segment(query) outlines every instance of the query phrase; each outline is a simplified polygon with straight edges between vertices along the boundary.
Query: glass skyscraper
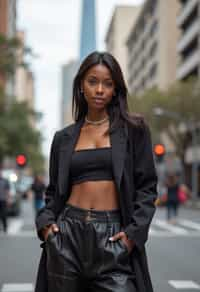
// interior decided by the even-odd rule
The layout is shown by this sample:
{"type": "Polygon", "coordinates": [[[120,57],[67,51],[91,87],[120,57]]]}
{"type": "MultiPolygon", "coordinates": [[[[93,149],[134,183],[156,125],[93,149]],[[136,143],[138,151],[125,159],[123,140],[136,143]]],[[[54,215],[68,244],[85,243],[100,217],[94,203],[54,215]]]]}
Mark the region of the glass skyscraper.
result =
{"type": "Polygon", "coordinates": [[[96,15],[95,4],[95,0],[82,0],[82,12],[81,27],[80,46],[80,61],[93,51],[96,50],[96,15]]]}

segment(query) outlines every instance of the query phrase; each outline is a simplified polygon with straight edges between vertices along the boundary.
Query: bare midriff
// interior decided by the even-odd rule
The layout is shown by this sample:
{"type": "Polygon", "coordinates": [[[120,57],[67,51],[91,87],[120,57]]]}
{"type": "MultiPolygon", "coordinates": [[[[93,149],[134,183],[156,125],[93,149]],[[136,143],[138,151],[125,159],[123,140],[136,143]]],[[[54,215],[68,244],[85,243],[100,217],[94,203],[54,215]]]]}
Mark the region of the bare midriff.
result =
{"type": "MultiPolygon", "coordinates": [[[[119,197],[114,180],[97,180],[95,181],[86,181],[72,185],[71,192],[67,202],[72,205],[87,209],[106,210],[119,209],[119,197]]],[[[83,149],[92,148],[111,147],[109,136],[103,134],[108,127],[110,123],[106,123],[103,125],[95,129],[89,125],[84,125],[80,132],[79,140],[74,150],[78,150],[83,149]]]]}
{"type": "Polygon", "coordinates": [[[118,194],[114,181],[98,180],[100,181],[86,181],[72,186],[71,193],[67,203],[77,206],[81,208],[90,209],[92,208],[98,210],[107,210],[118,209],[119,207],[119,199],[118,194]]]}

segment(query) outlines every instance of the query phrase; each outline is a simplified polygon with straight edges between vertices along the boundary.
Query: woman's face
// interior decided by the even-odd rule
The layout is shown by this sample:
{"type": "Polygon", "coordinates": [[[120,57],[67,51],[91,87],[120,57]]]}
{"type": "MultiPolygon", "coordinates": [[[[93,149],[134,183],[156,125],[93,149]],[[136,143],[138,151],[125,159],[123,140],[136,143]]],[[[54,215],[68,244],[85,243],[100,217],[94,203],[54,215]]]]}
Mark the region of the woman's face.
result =
{"type": "Polygon", "coordinates": [[[107,106],[110,102],[111,101],[114,94],[115,86],[110,70],[105,66],[105,65],[99,64],[90,68],[86,73],[82,83],[82,89],[89,108],[92,109],[102,109],[107,107],[107,106]]]}

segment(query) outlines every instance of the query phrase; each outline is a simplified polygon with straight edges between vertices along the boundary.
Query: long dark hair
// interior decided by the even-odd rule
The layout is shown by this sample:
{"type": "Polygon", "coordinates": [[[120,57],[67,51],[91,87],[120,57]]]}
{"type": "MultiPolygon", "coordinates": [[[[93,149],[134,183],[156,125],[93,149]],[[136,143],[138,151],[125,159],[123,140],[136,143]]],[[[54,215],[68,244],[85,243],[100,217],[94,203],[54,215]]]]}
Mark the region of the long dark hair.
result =
{"type": "Polygon", "coordinates": [[[73,86],[72,114],[75,121],[78,121],[82,118],[87,114],[87,103],[81,91],[81,83],[87,71],[93,66],[100,64],[104,65],[110,70],[112,78],[114,82],[115,86],[115,94],[112,99],[108,106],[108,114],[110,115],[111,119],[110,131],[120,126],[128,123],[134,126],[140,126],[144,123],[144,119],[141,115],[137,114],[132,115],[129,113],[127,100],[128,92],[124,79],[122,71],[119,64],[115,58],[111,54],[107,52],[99,52],[95,51],[86,57],[82,63],[74,79],[73,86]]]}

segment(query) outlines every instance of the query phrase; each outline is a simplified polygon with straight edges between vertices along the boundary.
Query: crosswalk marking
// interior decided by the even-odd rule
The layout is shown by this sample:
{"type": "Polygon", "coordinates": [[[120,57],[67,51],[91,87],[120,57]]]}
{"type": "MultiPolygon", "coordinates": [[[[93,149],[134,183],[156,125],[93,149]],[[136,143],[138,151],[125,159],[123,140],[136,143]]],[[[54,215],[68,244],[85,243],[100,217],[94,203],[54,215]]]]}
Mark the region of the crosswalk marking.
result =
{"type": "MultiPolygon", "coordinates": [[[[150,227],[149,234],[150,236],[155,237],[174,237],[178,236],[189,237],[200,237],[200,223],[194,222],[194,221],[182,218],[178,219],[177,224],[172,225],[172,224],[167,223],[167,221],[163,219],[154,219],[150,227]]],[[[6,235],[0,232],[0,237],[4,236],[13,237],[36,238],[37,236],[36,230],[32,221],[32,227],[30,223],[29,225],[31,226],[27,226],[27,222],[22,219],[21,219],[15,218],[17,219],[11,219],[9,222],[8,232],[6,235]],[[23,228],[26,227],[26,229],[23,228]]]]}
{"type": "Polygon", "coordinates": [[[181,226],[192,228],[192,229],[200,231],[200,224],[196,223],[192,221],[183,219],[184,220],[180,220],[180,225],[183,225],[181,226]]]}
{"type": "Polygon", "coordinates": [[[200,285],[193,281],[187,280],[189,281],[181,280],[183,281],[179,280],[171,280],[167,282],[174,288],[177,289],[196,289],[200,290],[200,285]]]}
{"type": "Polygon", "coordinates": [[[22,227],[23,225],[23,220],[21,219],[15,218],[17,219],[12,220],[9,225],[8,228],[8,234],[17,234],[22,227]]]}
{"type": "Polygon", "coordinates": [[[188,231],[183,228],[177,226],[171,225],[166,222],[162,220],[157,219],[156,221],[155,219],[155,225],[159,226],[160,227],[178,235],[179,234],[183,235],[187,235],[188,233],[188,231]]]}
{"type": "Polygon", "coordinates": [[[32,283],[4,283],[2,287],[1,292],[32,292],[34,289],[34,287],[32,283]]]}
{"type": "MultiPolygon", "coordinates": [[[[34,287],[33,283],[4,283],[0,291],[3,292],[32,292],[34,291],[34,287]]],[[[169,285],[178,290],[179,289],[186,290],[184,289],[189,289],[200,290],[200,285],[196,282],[189,280],[170,280],[168,281],[169,285]]]]}

